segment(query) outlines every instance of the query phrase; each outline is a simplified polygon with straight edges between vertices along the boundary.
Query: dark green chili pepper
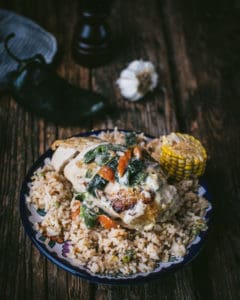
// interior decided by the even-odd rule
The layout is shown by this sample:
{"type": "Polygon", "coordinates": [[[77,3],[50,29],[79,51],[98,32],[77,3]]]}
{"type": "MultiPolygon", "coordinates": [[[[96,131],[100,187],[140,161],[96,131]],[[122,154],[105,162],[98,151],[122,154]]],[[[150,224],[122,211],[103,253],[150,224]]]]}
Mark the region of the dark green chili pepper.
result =
{"type": "Polygon", "coordinates": [[[103,144],[105,145],[100,145],[95,148],[91,150],[86,153],[85,153],[84,157],[84,161],[85,163],[89,163],[95,160],[96,156],[99,155],[107,153],[107,150],[108,152],[110,146],[112,145],[110,144],[103,144]]]}
{"type": "Polygon", "coordinates": [[[134,145],[137,144],[137,137],[135,132],[128,132],[130,133],[126,133],[125,140],[126,147],[127,146],[129,147],[134,145]]]}
{"type": "Polygon", "coordinates": [[[98,174],[96,174],[91,180],[89,183],[88,187],[87,189],[89,193],[95,196],[96,194],[96,189],[100,190],[104,190],[104,189],[108,183],[108,181],[103,178],[98,174]]]}
{"type": "Polygon", "coordinates": [[[97,214],[91,210],[85,205],[81,205],[81,210],[80,215],[84,220],[85,223],[88,228],[93,228],[97,223],[97,214]]]}
{"type": "Polygon", "coordinates": [[[16,101],[21,104],[27,109],[45,118],[58,123],[67,124],[78,124],[92,117],[97,117],[106,113],[108,106],[104,97],[96,93],[73,86],[50,69],[50,67],[45,61],[42,55],[38,54],[29,59],[22,60],[16,57],[8,48],[8,41],[15,36],[11,33],[5,40],[5,49],[11,57],[19,63],[18,69],[15,71],[8,74],[10,85],[10,89],[16,101]]]}

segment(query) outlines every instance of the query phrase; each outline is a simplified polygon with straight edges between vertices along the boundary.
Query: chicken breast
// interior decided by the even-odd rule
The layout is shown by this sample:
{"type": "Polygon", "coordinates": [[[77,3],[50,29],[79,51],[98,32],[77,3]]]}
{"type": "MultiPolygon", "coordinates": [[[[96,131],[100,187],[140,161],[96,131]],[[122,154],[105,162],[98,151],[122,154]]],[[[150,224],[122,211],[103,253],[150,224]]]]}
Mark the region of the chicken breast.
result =
{"type": "Polygon", "coordinates": [[[74,157],[78,152],[76,149],[72,148],[68,148],[62,147],[61,146],[57,148],[52,157],[52,164],[57,172],[61,171],[62,169],[70,159],[74,157]]]}
{"type": "Polygon", "coordinates": [[[122,145],[114,144],[104,141],[95,137],[83,138],[79,137],[61,141],[56,141],[51,148],[56,149],[52,159],[52,163],[56,170],[62,170],[66,178],[71,182],[76,193],[84,193],[84,200],[86,205],[95,206],[101,209],[107,214],[113,218],[123,226],[134,229],[141,230],[146,230],[150,229],[158,222],[164,221],[179,209],[180,203],[177,192],[175,187],[167,183],[166,177],[159,164],[149,155],[147,151],[137,146],[129,148],[122,145]]]}
{"type": "Polygon", "coordinates": [[[80,153],[84,156],[84,153],[92,148],[96,147],[97,145],[106,143],[99,139],[100,138],[95,137],[91,136],[93,137],[85,137],[87,138],[81,137],[74,137],[64,140],[57,140],[52,144],[51,148],[55,151],[52,157],[52,164],[56,170],[57,171],[59,171],[63,169],[63,168],[66,164],[68,162],[75,157],[80,153]]]}

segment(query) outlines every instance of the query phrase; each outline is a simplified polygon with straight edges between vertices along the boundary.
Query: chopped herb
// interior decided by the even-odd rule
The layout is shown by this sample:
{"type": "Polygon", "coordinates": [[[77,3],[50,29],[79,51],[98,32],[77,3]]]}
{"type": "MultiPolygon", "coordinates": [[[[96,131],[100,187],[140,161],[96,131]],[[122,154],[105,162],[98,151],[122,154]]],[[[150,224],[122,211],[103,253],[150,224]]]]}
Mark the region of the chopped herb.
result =
{"type": "Polygon", "coordinates": [[[87,187],[88,192],[92,194],[92,195],[96,195],[95,192],[96,189],[101,190],[103,190],[107,184],[109,182],[100,176],[101,175],[96,174],[91,180],[89,183],[88,188],[87,187]]]}
{"type": "MultiPolygon", "coordinates": [[[[104,190],[104,189],[108,183],[109,182],[98,174],[96,174],[91,180],[89,183],[89,184],[87,189],[90,194],[95,195],[95,191],[96,189],[100,190],[104,190]]],[[[105,165],[109,167],[115,172],[117,167],[118,161],[118,157],[114,157],[105,165]]]]}
{"type": "Polygon", "coordinates": [[[104,153],[99,155],[95,158],[95,162],[100,166],[102,166],[106,164],[111,158],[110,153],[108,152],[106,153],[104,153]]]}
{"type": "Polygon", "coordinates": [[[46,240],[46,236],[42,235],[39,237],[39,240],[44,241],[46,240]]]}
{"type": "Polygon", "coordinates": [[[119,151],[125,152],[127,150],[126,146],[119,144],[114,144],[110,145],[110,146],[109,150],[118,151],[119,151]]]}
{"type": "Polygon", "coordinates": [[[137,137],[135,132],[128,132],[130,133],[126,133],[125,142],[125,144],[127,147],[132,146],[136,144],[137,144],[137,137]]]}
{"type": "Polygon", "coordinates": [[[142,172],[140,172],[137,174],[136,175],[134,178],[132,178],[131,184],[134,185],[138,184],[142,182],[144,182],[148,175],[146,172],[140,171],[142,172]]]}
{"type": "Polygon", "coordinates": [[[37,213],[41,216],[42,216],[42,217],[46,215],[46,211],[43,209],[37,209],[37,213]]]}
{"type": "Polygon", "coordinates": [[[85,163],[89,163],[95,160],[96,156],[107,152],[111,146],[111,144],[102,144],[104,145],[100,145],[95,148],[91,150],[86,153],[85,153],[84,157],[84,161],[85,163]]]}
{"type": "Polygon", "coordinates": [[[132,185],[138,183],[136,182],[140,182],[141,176],[142,176],[143,179],[143,175],[139,176],[141,175],[138,174],[142,173],[143,167],[144,169],[144,165],[143,161],[139,160],[135,158],[134,158],[132,159],[131,159],[128,165],[127,170],[129,173],[129,184],[132,185]]]}
{"type": "Polygon", "coordinates": [[[100,145],[93,149],[87,152],[84,156],[84,162],[88,164],[94,161],[99,165],[103,165],[107,163],[111,157],[111,153],[110,155],[109,151],[125,151],[126,149],[126,147],[122,145],[118,144],[102,144],[104,145],[100,145]]]}
{"type": "Polygon", "coordinates": [[[85,223],[88,228],[94,228],[92,227],[96,226],[97,222],[97,214],[95,213],[86,206],[84,205],[82,205],[81,208],[80,216],[83,218],[85,223]]]}
{"type": "Polygon", "coordinates": [[[124,263],[128,263],[133,260],[135,252],[134,249],[129,249],[125,251],[125,255],[122,260],[124,263]]]}
{"type": "Polygon", "coordinates": [[[55,246],[56,242],[52,240],[51,239],[48,243],[49,247],[52,248],[55,246]]]}
{"type": "Polygon", "coordinates": [[[82,202],[86,199],[87,195],[87,193],[85,192],[81,192],[83,193],[79,193],[75,196],[75,200],[80,200],[78,201],[82,202]]]}
{"type": "Polygon", "coordinates": [[[147,173],[143,171],[144,167],[144,162],[135,158],[132,158],[129,163],[124,175],[125,176],[119,177],[117,172],[116,174],[116,178],[119,183],[128,186],[130,186],[138,184],[144,181],[148,175],[147,173]]]}
{"type": "Polygon", "coordinates": [[[43,172],[39,172],[38,175],[44,177],[46,173],[47,172],[41,171],[43,172]]]}
{"type": "Polygon", "coordinates": [[[54,204],[55,207],[58,208],[60,207],[60,204],[57,200],[54,204]]]}
{"type": "Polygon", "coordinates": [[[109,167],[113,169],[113,171],[117,171],[116,170],[118,163],[118,157],[115,157],[111,159],[106,165],[109,167]]]}
{"type": "Polygon", "coordinates": [[[172,262],[176,261],[178,259],[173,255],[171,255],[169,261],[172,262]]]}
{"type": "Polygon", "coordinates": [[[192,231],[192,233],[195,237],[197,235],[202,231],[203,231],[207,229],[207,225],[205,223],[199,222],[194,226],[194,227],[192,231]]]}
{"type": "Polygon", "coordinates": [[[134,158],[132,159],[131,159],[128,165],[128,167],[127,167],[131,175],[135,175],[139,172],[142,171],[143,167],[143,163],[142,161],[135,158],[134,158]]]}
{"type": "Polygon", "coordinates": [[[86,172],[85,176],[87,177],[85,178],[91,178],[93,175],[93,171],[90,169],[89,168],[86,172]]]}

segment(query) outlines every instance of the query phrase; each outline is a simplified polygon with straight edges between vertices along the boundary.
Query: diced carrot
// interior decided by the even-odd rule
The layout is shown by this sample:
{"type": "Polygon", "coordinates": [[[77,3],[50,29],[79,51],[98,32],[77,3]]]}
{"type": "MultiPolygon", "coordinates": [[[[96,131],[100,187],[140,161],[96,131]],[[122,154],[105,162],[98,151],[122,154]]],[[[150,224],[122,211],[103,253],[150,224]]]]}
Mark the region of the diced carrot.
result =
{"type": "Polygon", "coordinates": [[[56,242],[60,244],[64,242],[64,241],[61,237],[57,236],[48,236],[50,239],[51,240],[56,242]]]}
{"type": "Polygon", "coordinates": [[[133,155],[138,159],[142,159],[142,150],[139,146],[135,146],[133,150],[133,155]]]}
{"type": "Polygon", "coordinates": [[[78,208],[74,211],[71,213],[71,219],[74,220],[78,217],[76,216],[79,216],[80,212],[80,207],[78,208]]]}
{"type": "Polygon", "coordinates": [[[125,155],[122,155],[119,159],[118,166],[117,170],[118,169],[119,176],[122,177],[126,169],[131,158],[132,154],[131,150],[127,150],[124,154],[125,155]]]}
{"type": "Polygon", "coordinates": [[[108,166],[103,166],[98,172],[98,174],[106,180],[112,182],[116,181],[115,180],[115,175],[113,170],[108,166]]]}
{"type": "Polygon", "coordinates": [[[116,222],[114,221],[109,217],[105,215],[99,215],[98,218],[98,220],[102,226],[106,229],[116,228],[118,227],[116,222]]]}

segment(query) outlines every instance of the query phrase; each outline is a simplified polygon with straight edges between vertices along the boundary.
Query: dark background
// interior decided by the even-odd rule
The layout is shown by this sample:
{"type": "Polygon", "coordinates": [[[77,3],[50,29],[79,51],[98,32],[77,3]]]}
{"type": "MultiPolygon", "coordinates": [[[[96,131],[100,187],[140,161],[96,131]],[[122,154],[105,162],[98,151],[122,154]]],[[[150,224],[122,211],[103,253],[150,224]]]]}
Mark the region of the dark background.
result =
{"type": "Polygon", "coordinates": [[[86,126],[76,127],[62,127],[45,121],[27,112],[8,96],[2,96],[0,100],[0,276],[0,299],[167,299],[240,299],[240,164],[240,1],[230,1],[162,0],[114,1],[109,19],[113,33],[115,50],[113,58],[109,64],[96,69],[88,69],[76,65],[71,56],[71,45],[74,28],[79,16],[78,1],[21,0],[0,1],[0,7],[12,10],[30,18],[55,35],[59,45],[59,53],[55,64],[57,72],[74,84],[101,92],[117,107],[120,113],[117,119],[109,117],[98,123],[93,119],[86,126]],[[206,176],[214,201],[214,219],[209,238],[204,249],[195,261],[185,268],[151,283],[139,286],[127,287],[115,287],[92,284],[68,274],[47,261],[33,246],[24,233],[20,218],[18,205],[21,183],[29,167],[49,146],[53,140],[95,128],[115,127],[142,130],[147,133],[158,136],[164,133],[177,130],[190,133],[201,139],[209,154],[209,159],[206,176]],[[157,90],[139,103],[129,103],[122,99],[115,84],[121,70],[131,61],[139,58],[150,60],[156,65],[160,79],[160,84],[157,90]]]}

